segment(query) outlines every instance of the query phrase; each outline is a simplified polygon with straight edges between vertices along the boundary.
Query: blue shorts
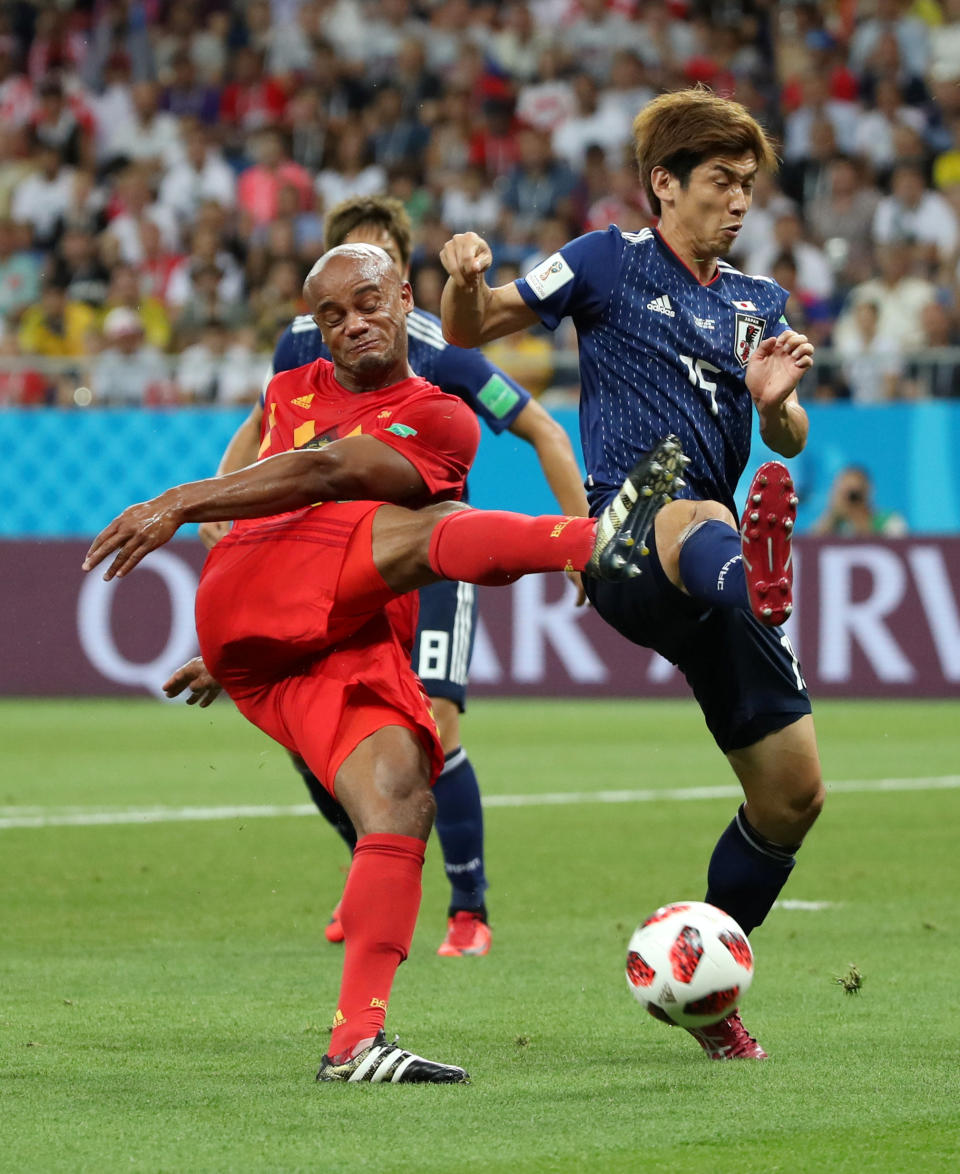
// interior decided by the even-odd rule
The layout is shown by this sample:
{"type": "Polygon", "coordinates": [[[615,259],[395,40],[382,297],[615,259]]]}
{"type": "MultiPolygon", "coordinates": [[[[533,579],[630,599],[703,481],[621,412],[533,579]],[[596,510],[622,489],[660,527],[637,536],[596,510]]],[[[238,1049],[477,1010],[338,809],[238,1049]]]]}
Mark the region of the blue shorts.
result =
{"type": "Polygon", "coordinates": [[[717,745],[725,752],[745,748],[812,711],[798,660],[782,628],[765,628],[747,610],[706,607],[684,594],[665,577],[652,542],[641,576],[625,582],[609,582],[583,577],[588,596],[602,618],[632,642],[653,649],[680,669],[691,687],[717,745]]]}
{"type": "Polygon", "coordinates": [[[420,610],[411,663],[429,697],[448,699],[456,704],[461,713],[465,710],[468,671],[473,648],[477,615],[477,589],[473,584],[443,581],[421,588],[419,592],[420,610]]]}

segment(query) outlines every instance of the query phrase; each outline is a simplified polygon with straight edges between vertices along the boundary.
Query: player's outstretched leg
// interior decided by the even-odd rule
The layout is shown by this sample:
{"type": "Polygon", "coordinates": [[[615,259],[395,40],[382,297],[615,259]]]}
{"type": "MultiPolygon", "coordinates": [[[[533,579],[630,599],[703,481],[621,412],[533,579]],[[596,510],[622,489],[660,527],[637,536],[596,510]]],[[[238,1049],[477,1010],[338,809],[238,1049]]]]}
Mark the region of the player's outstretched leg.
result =
{"type": "Polygon", "coordinates": [[[657,512],[684,484],[681,475],[690,459],[683,454],[678,437],[670,435],[656,445],[638,461],[628,476],[620,491],[599,516],[594,550],[584,570],[586,574],[603,579],[633,578],[641,573],[641,559],[650,552],[646,542],[657,512]]]}
{"type": "Polygon", "coordinates": [[[740,528],[742,557],[751,611],[761,624],[773,627],[781,624],[792,614],[792,586],[793,578],[792,543],[798,500],[789,471],[781,462],[771,461],[760,466],[751,483],[740,528]]]}
{"type": "Polygon", "coordinates": [[[749,1035],[740,1018],[739,1010],[734,1010],[728,1017],[706,1028],[690,1028],[686,1029],[700,1044],[710,1059],[715,1060],[746,1059],[767,1059],[768,1055],[757,1041],[749,1035]]]}
{"type": "Polygon", "coordinates": [[[396,1038],[392,1044],[387,1044],[385,1035],[382,1029],[370,1045],[350,1060],[337,1064],[327,1054],[323,1058],[316,1079],[321,1082],[337,1081],[350,1082],[424,1083],[470,1083],[469,1075],[463,1068],[426,1059],[399,1047],[396,1038]]]}

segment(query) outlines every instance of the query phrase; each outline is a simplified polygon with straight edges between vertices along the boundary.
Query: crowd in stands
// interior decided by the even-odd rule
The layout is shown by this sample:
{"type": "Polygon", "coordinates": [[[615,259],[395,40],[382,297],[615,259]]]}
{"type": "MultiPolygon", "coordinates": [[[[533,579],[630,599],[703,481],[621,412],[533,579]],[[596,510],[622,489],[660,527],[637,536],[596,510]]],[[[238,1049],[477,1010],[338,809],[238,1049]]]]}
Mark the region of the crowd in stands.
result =
{"type": "MultiPolygon", "coordinates": [[[[497,283],[523,272],[575,235],[613,223],[632,231],[653,222],[637,179],[630,143],[632,117],[657,92],[700,83],[743,102],[774,135],[783,163],[778,176],[762,177],[732,261],[749,272],[770,274],[790,292],[789,320],[839,357],[821,371],[808,394],[861,401],[960,395],[952,349],[960,340],[960,0],[504,0],[5,0],[0,3],[0,404],[242,403],[257,395],[277,336],[303,306],[300,283],[322,249],[324,211],[349,195],[383,193],[402,199],[416,227],[413,284],[418,305],[436,311],[444,278],[436,254],[451,232],[476,229],[493,244],[497,283]]],[[[491,356],[537,393],[565,381],[559,352],[576,344],[570,331],[552,337],[532,332],[500,342],[491,356]]]]}

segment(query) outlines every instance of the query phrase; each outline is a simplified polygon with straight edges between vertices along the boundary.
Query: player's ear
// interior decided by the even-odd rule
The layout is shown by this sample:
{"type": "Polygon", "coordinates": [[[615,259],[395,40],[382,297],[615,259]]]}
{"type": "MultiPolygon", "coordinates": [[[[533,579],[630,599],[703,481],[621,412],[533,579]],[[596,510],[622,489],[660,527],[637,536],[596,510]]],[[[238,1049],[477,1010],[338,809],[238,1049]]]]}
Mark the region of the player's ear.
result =
{"type": "Polygon", "coordinates": [[[400,291],[401,304],[405,314],[409,314],[414,307],[414,303],[412,287],[409,281],[404,280],[401,284],[400,291]]]}
{"type": "Polygon", "coordinates": [[[651,186],[654,194],[662,203],[672,198],[677,180],[665,167],[657,165],[651,170],[651,186]]]}

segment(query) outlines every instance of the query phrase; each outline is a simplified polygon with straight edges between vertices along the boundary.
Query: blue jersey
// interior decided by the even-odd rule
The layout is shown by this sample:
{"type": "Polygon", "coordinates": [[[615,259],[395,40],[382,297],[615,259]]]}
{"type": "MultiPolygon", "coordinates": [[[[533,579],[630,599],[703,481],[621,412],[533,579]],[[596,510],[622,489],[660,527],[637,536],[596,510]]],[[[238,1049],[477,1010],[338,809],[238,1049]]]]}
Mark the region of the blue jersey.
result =
{"type": "MultiPolygon", "coordinates": [[[[415,373],[449,394],[460,398],[497,434],[509,428],[530,399],[529,393],[502,371],[489,362],[479,350],[466,350],[448,344],[443,338],[437,317],[415,307],[407,316],[408,349],[409,361],[415,373]]],[[[286,329],[277,344],[272,364],[274,373],[306,365],[321,357],[329,360],[331,356],[312,317],[303,315],[296,318],[286,329]]]]}
{"type": "Polygon", "coordinates": [[[746,362],[762,338],[787,329],[783,315],[788,294],[772,279],[744,275],[721,259],[715,279],[703,285],[652,228],[633,233],[611,226],[575,239],[515,283],[525,302],[551,330],[570,315],[578,331],[581,381],[580,422],[591,512],[596,513],[621,485],[638,457],[668,433],[676,434],[691,462],[684,476],[688,486],[684,496],[721,501],[736,515],[733,493],[749,456],[753,406],[745,381],[746,362]]]}

